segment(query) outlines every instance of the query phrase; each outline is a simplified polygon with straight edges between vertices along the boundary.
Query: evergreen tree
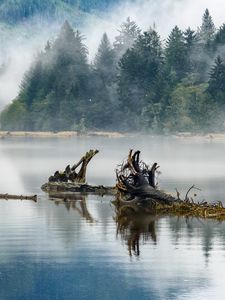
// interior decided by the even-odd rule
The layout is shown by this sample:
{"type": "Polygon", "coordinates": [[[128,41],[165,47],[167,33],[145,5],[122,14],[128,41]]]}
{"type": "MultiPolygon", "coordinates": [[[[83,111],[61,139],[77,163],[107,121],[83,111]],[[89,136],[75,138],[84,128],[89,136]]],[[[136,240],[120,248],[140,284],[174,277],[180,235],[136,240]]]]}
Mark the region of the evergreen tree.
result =
{"type": "Polygon", "coordinates": [[[184,32],[184,40],[186,51],[186,59],[187,69],[188,73],[191,73],[196,72],[196,66],[198,54],[198,39],[197,35],[194,30],[193,31],[190,27],[185,31],[184,32]]]}
{"type": "Polygon", "coordinates": [[[224,48],[225,42],[225,22],[219,29],[215,35],[214,41],[212,42],[214,54],[219,55],[223,57],[225,57],[225,46],[224,48]]]}
{"type": "Polygon", "coordinates": [[[113,45],[118,59],[122,57],[126,50],[132,47],[133,44],[141,32],[141,31],[137,24],[133,21],[131,21],[130,17],[128,17],[125,22],[122,23],[119,30],[118,29],[119,35],[115,37],[115,41],[113,45]]]}
{"type": "Polygon", "coordinates": [[[88,116],[89,124],[92,123],[97,128],[112,129],[113,124],[115,127],[114,119],[118,109],[117,104],[117,100],[115,83],[116,77],[116,68],[115,53],[113,49],[106,33],[104,33],[102,38],[95,58],[92,75],[90,82],[91,86],[91,100],[89,104],[89,112],[90,112],[88,116]],[[95,118],[97,114],[98,118],[95,118]]]}
{"type": "Polygon", "coordinates": [[[96,69],[100,75],[107,83],[110,81],[112,82],[115,78],[116,69],[115,54],[114,50],[113,50],[107,35],[108,34],[104,33],[99,46],[98,49],[95,59],[95,63],[94,65],[96,69]]]}
{"type": "Polygon", "coordinates": [[[79,122],[84,115],[87,109],[88,101],[90,97],[90,92],[88,84],[90,75],[89,68],[87,61],[87,50],[82,41],[82,37],[77,30],[75,33],[67,21],[63,25],[58,37],[51,46],[48,42],[45,48],[45,52],[40,53],[34,64],[25,76],[21,86],[21,91],[16,101],[23,102],[26,108],[28,117],[26,121],[31,130],[51,129],[56,130],[70,129],[74,122],[79,122]]]}
{"type": "Polygon", "coordinates": [[[168,67],[173,73],[174,71],[178,81],[183,78],[186,74],[187,70],[187,51],[185,43],[185,39],[183,33],[178,27],[179,26],[175,26],[169,36],[166,42],[166,50],[165,48],[166,62],[168,67]]]}
{"type": "Polygon", "coordinates": [[[149,98],[147,102],[152,102],[159,101],[159,99],[155,99],[154,94],[156,83],[163,64],[162,46],[159,36],[155,30],[152,29],[140,35],[131,49],[128,49],[119,62],[119,69],[120,73],[119,78],[119,96],[123,107],[128,116],[128,124],[133,127],[140,126],[141,119],[138,120],[134,115],[140,115],[143,111],[146,99],[149,98]]]}
{"type": "Polygon", "coordinates": [[[225,22],[219,29],[215,35],[214,42],[217,47],[219,46],[223,46],[225,43],[225,22]]]}
{"type": "Polygon", "coordinates": [[[202,20],[202,24],[199,31],[199,35],[201,42],[202,43],[206,45],[210,44],[211,43],[214,37],[216,30],[214,23],[208,9],[206,9],[203,15],[202,20]]]}
{"type": "Polygon", "coordinates": [[[209,82],[208,91],[212,98],[219,104],[225,104],[225,64],[223,60],[222,60],[220,56],[218,56],[215,61],[215,63],[210,72],[210,77],[209,82]]]}
{"type": "Polygon", "coordinates": [[[192,30],[189,26],[185,32],[184,30],[184,39],[186,48],[188,53],[192,51],[196,44],[198,40],[197,35],[194,30],[192,30]]]}

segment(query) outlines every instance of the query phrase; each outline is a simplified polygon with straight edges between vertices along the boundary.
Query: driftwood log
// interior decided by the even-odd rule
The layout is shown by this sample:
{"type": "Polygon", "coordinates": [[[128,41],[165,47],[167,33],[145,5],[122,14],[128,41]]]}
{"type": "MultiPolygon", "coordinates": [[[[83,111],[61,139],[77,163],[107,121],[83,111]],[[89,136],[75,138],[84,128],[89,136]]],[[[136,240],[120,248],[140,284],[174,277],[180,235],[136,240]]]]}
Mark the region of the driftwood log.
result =
{"type": "Polygon", "coordinates": [[[184,200],[181,199],[178,191],[176,197],[169,194],[159,189],[156,180],[156,174],[159,167],[156,162],[150,166],[148,165],[140,159],[140,151],[136,151],[130,150],[126,161],[117,167],[116,172],[117,182],[115,187],[96,186],[88,185],[86,182],[86,175],[88,163],[99,151],[97,150],[89,150],[79,161],[71,167],[68,165],[63,172],[56,171],[54,175],[49,177],[49,182],[43,185],[42,189],[46,192],[50,193],[55,192],[70,192],[88,194],[86,193],[105,195],[116,195],[116,205],[119,205],[119,209],[124,209],[131,208],[134,212],[137,211],[137,206],[145,208],[153,214],[169,214],[181,216],[191,216],[205,218],[212,218],[220,220],[225,220],[225,209],[221,202],[215,203],[208,203],[204,201],[195,203],[192,198],[189,198],[188,194],[196,186],[192,186],[188,191],[184,200]],[[80,167],[79,171],[76,169],[80,167]]]}
{"type": "Polygon", "coordinates": [[[71,182],[79,184],[82,184],[86,182],[86,175],[87,167],[90,161],[99,151],[97,150],[93,150],[91,149],[80,159],[78,163],[75,163],[71,168],[68,164],[64,171],[60,172],[61,171],[56,171],[53,175],[49,177],[49,182],[71,182]],[[79,166],[81,170],[77,171],[77,169],[79,166]]]}
{"type": "Polygon", "coordinates": [[[85,184],[78,184],[70,182],[49,182],[42,185],[42,190],[48,193],[55,192],[69,192],[78,193],[89,194],[108,195],[115,195],[116,193],[116,189],[115,187],[103,186],[102,185],[96,186],[85,184]]]}
{"type": "Polygon", "coordinates": [[[140,151],[132,152],[134,151],[130,149],[127,160],[116,168],[117,182],[116,187],[121,197],[121,201],[127,201],[135,203],[135,202],[146,201],[153,203],[155,200],[159,202],[168,204],[173,202],[177,200],[176,198],[162,191],[157,188],[156,179],[156,172],[159,167],[157,163],[155,163],[150,167],[144,162],[140,160],[140,151]],[[126,196],[128,196],[128,200],[126,200],[126,196]]]}
{"type": "Polygon", "coordinates": [[[172,196],[158,189],[155,180],[156,172],[158,168],[158,164],[154,163],[150,168],[147,164],[140,160],[140,151],[133,152],[133,150],[130,150],[127,160],[118,167],[116,171],[117,179],[116,187],[118,192],[115,203],[119,208],[121,210],[132,209],[134,212],[137,211],[137,206],[141,206],[145,208],[150,209],[151,213],[158,214],[169,214],[190,217],[188,216],[206,218],[212,218],[220,220],[225,220],[225,209],[221,202],[213,203],[209,203],[205,201],[199,202],[194,202],[193,199],[188,197],[189,192],[196,187],[193,185],[188,191],[184,200],[180,199],[179,193],[177,191],[177,197],[172,196]]]}
{"type": "Polygon", "coordinates": [[[87,167],[92,158],[100,151],[91,149],[80,159],[78,163],[75,163],[71,168],[68,164],[64,171],[55,171],[54,175],[50,176],[48,182],[42,185],[42,190],[49,193],[54,192],[67,192],[96,194],[103,195],[115,195],[116,191],[115,187],[101,186],[103,185],[95,186],[86,184],[86,179],[87,167]],[[80,167],[78,171],[77,169],[80,167]]]}
{"type": "Polygon", "coordinates": [[[24,195],[14,195],[6,193],[7,194],[0,194],[0,199],[7,200],[31,200],[35,202],[37,202],[37,195],[28,196],[24,195]]]}

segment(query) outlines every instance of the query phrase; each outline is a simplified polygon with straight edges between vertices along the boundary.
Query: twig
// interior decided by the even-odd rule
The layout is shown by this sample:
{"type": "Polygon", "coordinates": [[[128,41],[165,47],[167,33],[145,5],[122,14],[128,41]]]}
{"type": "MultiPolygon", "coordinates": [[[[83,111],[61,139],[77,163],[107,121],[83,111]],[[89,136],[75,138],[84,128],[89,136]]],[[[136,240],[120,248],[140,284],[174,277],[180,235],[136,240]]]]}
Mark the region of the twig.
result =
{"type": "Polygon", "coordinates": [[[188,190],[185,196],[185,201],[188,201],[188,195],[191,190],[194,189],[201,191],[202,190],[196,187],[194,186],[196,185],[192,185],[188,190]]]}

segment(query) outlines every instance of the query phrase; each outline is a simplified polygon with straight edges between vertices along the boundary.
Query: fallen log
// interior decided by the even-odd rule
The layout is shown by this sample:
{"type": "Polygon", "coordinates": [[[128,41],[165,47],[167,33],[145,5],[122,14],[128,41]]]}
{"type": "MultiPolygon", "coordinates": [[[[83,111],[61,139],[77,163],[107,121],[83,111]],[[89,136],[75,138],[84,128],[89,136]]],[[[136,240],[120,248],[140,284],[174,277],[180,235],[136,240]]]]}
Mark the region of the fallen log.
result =
{"type": "Polygon", "coordinates": [[[7,194],[0,194],[0,199],[7,200],[31,200],[35,202],[37,202],[37,195],[28,196],[22,195],[14,195],[6,193],[7,194]]]}
{"type": "Polygon", "coordinates": [[[96,186],[85,184],[80,184],[65,182],[50,182],[43,184],[41,188],[45,192],[49,193],[56,192],[69,192],[78,193],[89,194],[108,195],[115,195],[116,193],[116,189],[115,187],[103,186],[102,185],[96,186]]]}

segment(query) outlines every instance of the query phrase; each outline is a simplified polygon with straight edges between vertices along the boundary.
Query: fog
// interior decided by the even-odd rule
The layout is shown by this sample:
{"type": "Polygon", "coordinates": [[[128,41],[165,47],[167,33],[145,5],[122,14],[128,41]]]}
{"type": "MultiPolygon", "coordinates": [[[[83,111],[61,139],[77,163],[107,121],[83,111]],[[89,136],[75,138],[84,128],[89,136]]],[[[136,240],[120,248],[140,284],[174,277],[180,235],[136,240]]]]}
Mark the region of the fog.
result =
{"type": "MultiPolygon", "coordinates": [[[[172,28],[177,24],[182,30],[190,26],[196,30],[201,24],[201,19],[205,9],[208,8],[216,26],[219,27],[224,21],[223,11],[224,1],[220,0],[211,1],[209,0],[201,0],[197,1],[191,0],[164,0],[160,1],[150,0],[139,0],[137,1],[124,1],[120,4],[111,8],[109,11],[102,13],[96,13],[88,16],[78,28],[86,38],[85,42],[89,50],[89,56],[91,61],[96,51],[103,33],[106,31],[112,43],[118,32],[120,25],[128,16],[138,24],[143,31],[154,25],[161,36],[165,40],[172,28]]],[[[2,47],[0,60],[2,65],[0,76],[0,110],[17,96],[20,84],[24,74],[29,67],[36,54],[43,49],[48,39],[52,40],[56,35],[64,20],[58,20],[50,24],[40,19],[34,19],[20,25],[16,29],[4,28],[0,30],[2,47]]],[[[69,20],[72,24],[75,20],[69,20]]]]}

